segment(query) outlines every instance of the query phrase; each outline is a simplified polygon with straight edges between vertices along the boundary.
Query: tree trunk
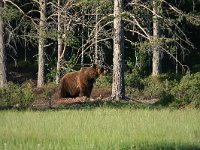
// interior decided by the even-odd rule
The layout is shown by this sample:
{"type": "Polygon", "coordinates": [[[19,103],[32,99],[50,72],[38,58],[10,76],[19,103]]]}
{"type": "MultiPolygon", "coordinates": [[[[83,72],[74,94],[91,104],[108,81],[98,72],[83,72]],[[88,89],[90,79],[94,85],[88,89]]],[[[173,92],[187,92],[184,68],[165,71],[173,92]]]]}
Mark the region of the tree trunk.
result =
{"type": "Polygon", "coordinates": [[[82,27],[81,41],[81,47],[82,45],[81,54],[81,67],[85,66],[84,65],[84,46],[83,48],[84,42],[84,27],[82,27]]]}
{"type": "Polygon", "coordinates": [[[58,84],[60,79],[61,69],[61,61],[62,47],[63,42],[62,41],[61,26],[61,20],[60,5],[60,0],[58,0],[58,57],[57,64],[56,79],[56,84],[58,84]]]}
{"type": "Polygon", "coordinates": [[[84,46],[83,48],[84,42],[84,31],[85,27],[84,29],[85,18],[84,11],[82,7],[82,15],[83,13],[82,18],[83,19],[82,22],[81,37],[81,48],[82,46],[81,53],[81,67],[83,67],[84,63],[84,46]]]}
{"type": "Polygon", "coordinates": [[[175,47],[176,51],[176,57],[175,55],[176,59],[175,61],[176,65],[176,74],[178,74],[178,60],[177,62],[178,58],[178,52],[177,47],[175,47]]]}
{"type": "Polygon", "coordinates": [[[112,93],[112,97],[116,98],[116,100],[123,99],[125,98],[125,92],[124,73],[124,41],[123,24],[121,14],[123,10],[123,0],[114,0],[114,43],[113,48],[114,46],[113,55],[113,74],[112,93]]]}
{"type": "Polygon", "coordinates": [[[157,76],[161,73],[162,69],[161,62],[161,52],[159,48],[158,37],[159,39],[159,32],[158,17],[155,15],[158,13],[157,8],[157,4],[156,0],[153,0],[153,40],[155,43],[153,47],[153,51],[152,66],[152,76],[157,76]]]}
{"type": "Polygon", "coordinates": [[[39,32],[39,41],[38,52],[39,50],[38,55],[39,55],[38,62],[38,76],[37,87],[42,87],[44,85],[45,77],[45,31],[46,15],[45,17],[46,13],[46,0],[39,0],[40,8],[40,15],[39,32]]]}
{"type": "Polygon", "coordinates": [[[98,45],[98,24],[97,26],[98,18],[98,11],[96,8],[96,12],[94,13],[96,13],[95,20],[96,23],[95,28],[95,35],[94,39],[95,41],[94,40],[95,44],[95,64],[99,64],[99,58],[98,45]]]}
{"type": "Polygon", "coordinates": [[[7,81],[6,78],[6,57],[5,52],[4,37],[4,33],[3,20],[1,15],[3,11],[3,2],[0,2],[0,88],[3,88],[5,85],[7,81]]]}

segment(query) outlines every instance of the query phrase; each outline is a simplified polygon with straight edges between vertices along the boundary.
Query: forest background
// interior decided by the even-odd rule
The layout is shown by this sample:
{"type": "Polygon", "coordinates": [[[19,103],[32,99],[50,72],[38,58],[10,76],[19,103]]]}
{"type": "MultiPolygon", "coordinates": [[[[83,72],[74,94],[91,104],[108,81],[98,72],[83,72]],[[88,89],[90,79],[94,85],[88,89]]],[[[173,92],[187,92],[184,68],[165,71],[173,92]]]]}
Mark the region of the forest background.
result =
{"type": "MultiPolygon", "coordinates": [[[[80,69],[81,66],[87,66],[92,63],[97,63],[106,67],[111,73],[104,77],[97,80],[96,88],[102,89],[110,89],[114,81],[112,78],[112,71],[114,59],[113,54],[115,51],[113,44],[114,30],[114,14],[115,6],[113,1],[109,0],[60,0],[54,1],[42,0],[38,1],[34,0],[4,0],[0,2],[0,56],[0,65],[1,107],[11,107],[9,106],[25,107],[30,106],[31,102],[42,97],[45,99],[49,99],[63,74],[71,71],[80,69]],[[42,92],[37,89],[42,88],[42,92]]],[[[163,105],[179,107],[187,106],[194,107],[200,107],[200,18],[200,0],[177,0],[173,1],[167,0],[124,0],[123,3],[123,9],[120,14],[123,21],[122,26],[124,33],[122,37],[124,41],[122,55],[124,59],[122,66],[125,74],[124,77],[126,90],[126,96],[130,99],[150,100],[154,99],[158,100],[158,105],[163,105]]]]}

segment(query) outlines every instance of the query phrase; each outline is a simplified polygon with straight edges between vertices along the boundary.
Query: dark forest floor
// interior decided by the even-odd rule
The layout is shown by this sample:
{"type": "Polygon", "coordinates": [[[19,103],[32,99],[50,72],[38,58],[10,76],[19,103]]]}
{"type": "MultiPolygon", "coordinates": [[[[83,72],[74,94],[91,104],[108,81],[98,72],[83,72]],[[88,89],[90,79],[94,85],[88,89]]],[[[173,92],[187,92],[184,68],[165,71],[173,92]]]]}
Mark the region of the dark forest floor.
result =
{"type": "Polygon", "coordinates": [[[104,104],[105,103],[114,106],[120,107],[126,105],[143,104],[147,105],[151,105],[157,102],[159,100],[157,99],[131,99],[127,98],[127,100],[116,101],[111,98],[111,89],[105,88],[94,88],[91,94],[90,98],[83,97],[71,98],[65,98],[57,99],[59,98],[54,98],[47,100],[43,98],[39,99],[36,99],[32,104],[31,108],[33,109],[40,110],[52,108],[67,108],[65,107],[74,108],[91,107],[97,107],[104,104]]]}

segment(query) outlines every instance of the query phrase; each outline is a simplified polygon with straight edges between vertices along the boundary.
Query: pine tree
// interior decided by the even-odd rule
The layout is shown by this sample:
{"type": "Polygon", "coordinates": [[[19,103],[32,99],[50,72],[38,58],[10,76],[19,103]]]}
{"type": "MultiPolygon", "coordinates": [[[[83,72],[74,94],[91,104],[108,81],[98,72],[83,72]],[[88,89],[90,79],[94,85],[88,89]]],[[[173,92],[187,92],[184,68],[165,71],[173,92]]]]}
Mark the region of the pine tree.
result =
{"type": "Polygon", "coordinates": [[[123,24],[122,17],[121,15],[123,11],[123,0],[114,0],[114,42],[113,61],[113,74],[112,93],[112,97],[116,98],[116,100],[123,99],[125,98],[125,92],[124,73],[124,41],[123,24]]]}
{"type": "Polygon", "coordinates": [[[46,15],[45,17],[46,13],[46,0],[41,0],[39,1],[40,9],[40,15],[39,32],[39,41],[38,52],[39,50],[38,55],[38,74],[37,87],[42,87],[44,83],[45,79],[45,29],[46,15]]]}
{"type": "Polygon", "coordinates": [[[3,20],[2,16],[3,12],[3,3],[1,0],[0,5],[0,88],[3,88],[5,85],[7,81],[6,78],[6,57],[5,52],[4,37],[4,31],[3,20]]]}

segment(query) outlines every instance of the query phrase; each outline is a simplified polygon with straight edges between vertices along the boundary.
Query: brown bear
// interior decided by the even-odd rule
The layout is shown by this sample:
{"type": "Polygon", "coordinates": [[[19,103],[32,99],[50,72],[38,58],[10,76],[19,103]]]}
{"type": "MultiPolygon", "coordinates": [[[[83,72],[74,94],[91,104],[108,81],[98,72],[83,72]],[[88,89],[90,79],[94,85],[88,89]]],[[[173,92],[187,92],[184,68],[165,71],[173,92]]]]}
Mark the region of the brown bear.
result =
{"type": "Polygon", "coordinates": [[[91,65],[93,66],[88,67],[84,67],[82,68],[78,71],[71,72],[64,75],[60,82],[59,91],[59,97],[62,98],[72,98],[80,96],[83,96],[90,97],[93,87],[93,85],[96,79],[102,74],[104,74],[104,68],[99,65],[95,64],[91,65]]]}

